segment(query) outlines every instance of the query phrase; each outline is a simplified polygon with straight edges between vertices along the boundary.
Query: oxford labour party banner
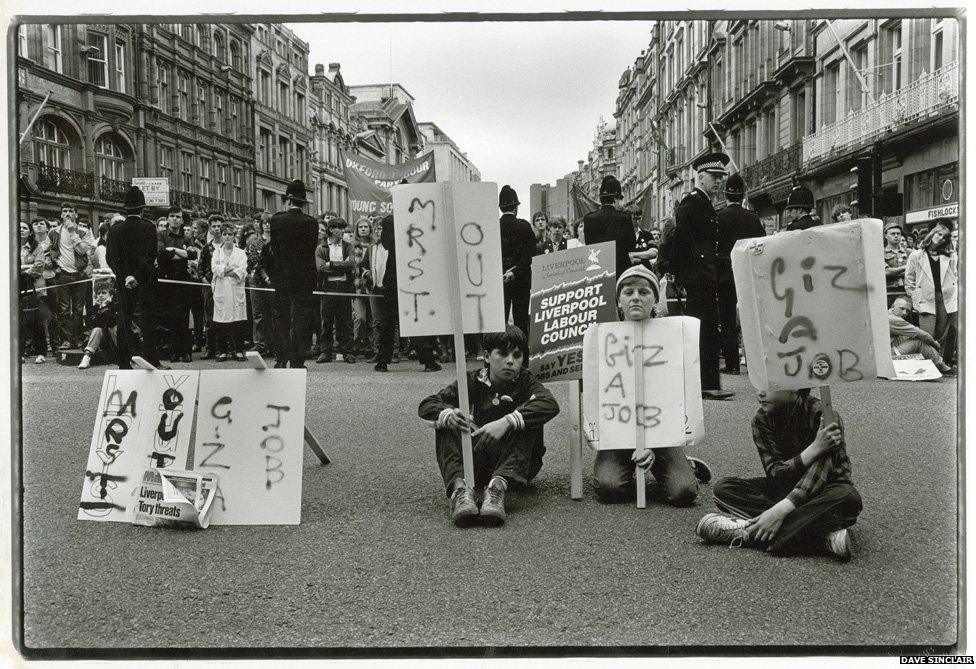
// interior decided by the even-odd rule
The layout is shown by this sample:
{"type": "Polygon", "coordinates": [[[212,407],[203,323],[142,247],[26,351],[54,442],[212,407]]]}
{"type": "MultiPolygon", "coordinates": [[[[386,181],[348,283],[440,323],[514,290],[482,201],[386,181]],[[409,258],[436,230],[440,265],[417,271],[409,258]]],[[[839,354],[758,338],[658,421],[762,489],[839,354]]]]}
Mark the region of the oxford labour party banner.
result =
{"type": "Polygon", "coordinates": [[[410,183],[435,182],[434,156],[432,151],[404,163],[393,165],[377,162],[354,155],[348,155],[340,152],[344,175],[348,187],[349,209],[353,218],[370,215],[381,217],[393,213],[392,200],[390,189],[405,179],[410,183]]]}

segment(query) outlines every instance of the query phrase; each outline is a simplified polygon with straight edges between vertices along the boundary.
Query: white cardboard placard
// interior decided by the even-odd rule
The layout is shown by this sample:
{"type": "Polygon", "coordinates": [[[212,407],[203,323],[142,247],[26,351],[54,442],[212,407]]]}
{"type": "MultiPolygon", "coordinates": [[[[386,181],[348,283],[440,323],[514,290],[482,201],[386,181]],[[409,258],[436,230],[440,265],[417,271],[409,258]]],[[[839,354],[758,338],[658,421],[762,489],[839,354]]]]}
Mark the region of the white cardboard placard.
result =
{"type": "Polygon", "coordinates": [[[183,468],[186,464],[194,415],[194,405],[200,373],[196,371],[153,372],[142,370],[106,371],[102,385],[77,518],[81,520],[128,522],[126,510],[131,501],[131,493],[139,484],[146,468],[183,468]]]}
{"type": "Polygon", "coordinates": [[[306,370],[224,370],[201,373],[198,415],[193,470],[217,473],[221,492],[215,497],[212,525],[250,525],[299,524],[301,516],[302,468],[304,448],[305,396],[306,370]]]}
{"type": "Polygon", "coordinates": [[[704,439],[704,428],[698,357],[698,320],[688,317],[670,317],[634,322],[603,323],[591,326],[584,337],[584,372],[583,395],[584,432],[592,447],[598,450],[635,448],[639,421],[644,427],[644,444],[648,449],[696,445],[704,439]],[[642,363],[644,374],[644,398],[635,397],[636,366],[642,363]]]}
{"type": "Polygon", "coordinates": [[[392,188],[397,269],[400,332],[402,336],[440,335],[453,332],[450,283],[459,283],[464,333],[501,332],[505,327],[502,277],[500,228],[498,224],[497,189],[495,183],[441,183],[397,185],[392,188]],[[458,267],[450,265],[447,244],[456,244],[458,267]]]}
{"type": "Polygon", "coordinates": [[[862,219],[736,242],[731,255],[750,381],[759,390],[795,389],[851,382],[894,373],[891,360],[885,297],[886,287],[882,249],[882,222],[877,219],[862,219]]]}

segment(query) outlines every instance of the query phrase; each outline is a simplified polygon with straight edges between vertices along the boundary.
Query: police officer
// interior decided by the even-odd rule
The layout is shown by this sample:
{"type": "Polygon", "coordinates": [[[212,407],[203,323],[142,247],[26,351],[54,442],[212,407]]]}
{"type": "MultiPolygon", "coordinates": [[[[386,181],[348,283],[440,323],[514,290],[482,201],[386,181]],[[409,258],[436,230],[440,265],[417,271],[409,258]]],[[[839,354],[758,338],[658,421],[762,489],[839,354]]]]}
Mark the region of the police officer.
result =
{"type": "Polygon", "coordinates": [[[686,294],[685,314],[700,319],[700,368],[703,399],[725,400],[732,397],[733,392],[721,390],[719,363],[720,338],[719,333],[717,253],[718,239],[718,225],[712,199],[719,194],[727,174],[726,167],[730,160],[726,154],[715,152],[701,157],[691,164],[697,175],[697,187],[680,201],[675,210],[675,226],[672,234],[665,238],[660,255],[666,269],[674,274],[676,283],[684,287],[686,294]]]}
{"type": "Polygon", "coordinates": [[[535,235],[529,223],[516,217],[519,202],[516,191],[505,184],[499,192],[500,226],[505,316],[506,322],[511,312],[512,322],[528,337],[529,327],[529,295],[531,287],[531,264],[536,245],[535,235]]]}
{"type": "Polygon", "coordinates": [[[274,297],[275,326],[278,339],[276,368],[285,368],[289,363],[292,368],[304,368],[304,344],[307,338],[314,289],[317,276],[315,254],[318,238],[318,223],[301,210],[308,203],[305,186],[301,180],[295,179],[288,185],[284,199],[287,210],[274,215],[270,222],[270,239],[268,243],[269,276],[275,292],[274,297]]]}
{"type": "Polygon", "coordinates": [[[765,229],[756,213],[741,206],[745,196],[745,185],[741,176],[737,172],[728,178],[725,187],[725,194],[729,205],[717,213],[718,231],[718,246],[716,263],[718,276],[719,319],[721,334],[721,347],[725,365],[721,372],[737,375],[740,373],[737,325],[737,299],[730,258],[731,251],[738,240],[765,236],[765,229]]]}
{"type": "Polygon", "coordinates": [[[599,195],[601,208],[585,215],[583,219],[583,224],[586,243],[591,244],[611,241],[615,242],[616,273],[618,277],[632,265],[630,255],[636,248],[636,240],[631,215],[618,209],[616,205],[622,200],[621,186],[613,175],[607,175],[602,179],[599,195]]]}
{"type": "Polygon", "coordinates": [[[123,205],[127,215],[125,219],[114,224],[109,230],[106,242],[106,259],[116,278],[117,294],[120,300],[119,309],[117,360],[120,369],[131,369],[131,357],[129,343],[130,325],[137,310],[140,315],[140,326],[143,338],[141,354],[144,359],[158,369],[168,370],[172,368],[161,364],[156,347],[157,281],[156,257],[157,253],[157,228],[153,223],[142,218],[145,202],[144,193],[137,187],[131,186],[126,193],[123,205]]]}
{"type": "Polygon", "coordinates": [[[812,191],[803,186],[795,186],[788,197],[784,213],[789,222],[786,231],[803,230],[822,224],[817,220],[810,215],[814,207],[814,199],[812,191]]]}

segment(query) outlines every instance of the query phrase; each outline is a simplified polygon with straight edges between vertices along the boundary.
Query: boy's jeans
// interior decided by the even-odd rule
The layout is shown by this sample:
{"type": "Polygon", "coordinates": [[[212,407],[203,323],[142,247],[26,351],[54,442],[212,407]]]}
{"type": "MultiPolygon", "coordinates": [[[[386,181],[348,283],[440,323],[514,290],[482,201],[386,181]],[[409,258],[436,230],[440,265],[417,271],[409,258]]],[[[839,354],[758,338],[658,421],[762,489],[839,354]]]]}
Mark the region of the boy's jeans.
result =
{"type": "MultiPolygon", "coordinates": [[[[698,485],[693,470],[680,447],[651,449],[654,453],[654,460],[649,469],[663,491],[668,503],[675,506],[690,506],[697,496],[698,485]]],[[[634,475],[636,466],[631,459],[634,449],[598,450],[594,466],[594,484],[595,492],[599,500],[604,502],[625,501],[635,498],[635,486],[634,475]]]]}
{"type": "MultiPolygon", "coordinates": [[[[850,482],[834,482],[828,484],[814,496],[786,517],[769,548],[773,553],[791,553],[802,547],[804,543],[820,540],[830,532],[853,525],[862,508],[861,496],[850,482]]],[[[721,480],[713,486],[716,505],[720,510],[742,518],[752,518],[761,514],[786,496],[789,491],[778,490],[764,477],[745,479],[729,477],[721,480]]]]}
{"type": "MultiPolygon", "coordinates": [[[[538,474],[542,464],[542,455],[535,448],[537,430],[510,430],[503,439],[491,445],[483,445],[483,435],[472,438],[475,480],[475,488],[485,488],[493,476],[504,477],[509,484],[525,485],[538,474]]],[[[460,431],[440,427],[436,432],[435,442],[437,458],[448,495],[451,495],[453,482],[459,478],[464,478],[460,431]]]]}

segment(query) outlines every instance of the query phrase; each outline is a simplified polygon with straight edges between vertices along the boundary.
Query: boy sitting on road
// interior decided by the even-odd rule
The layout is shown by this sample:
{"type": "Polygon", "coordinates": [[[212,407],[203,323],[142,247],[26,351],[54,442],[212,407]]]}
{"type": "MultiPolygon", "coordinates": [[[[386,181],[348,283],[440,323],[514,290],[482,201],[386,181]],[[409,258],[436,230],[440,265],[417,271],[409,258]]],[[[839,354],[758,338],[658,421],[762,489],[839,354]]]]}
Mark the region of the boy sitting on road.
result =
{"type": "Polygon", "coordinates": [[[510,324],[503,333],[486,333],[482,339],[485,368],[467,373],[469,399],[473,408],[473,416],[459,408],[457,382],[423,400],[417,409],[421,418],[434,422],[437,459],[451,503],[451,519],[460,528],[480,522],[489,526],[498,526],[505,522],[504,495],[509,486],[523,486],[537,475],[542,465],[542,426],[559,413],[559,407],[551,393],[523,365],[523,352],[527,347],[526,337],[520,329],[510,324]],[[485,487],[480,511],[475,499],[475,491],[466,485],[463,475],[461,431],[471,431],[476,488],[485,487]]]}
{"type": "MultiPolygon", "coordinates": [[[[634,477],[636,467],[648,468],[658,483],[668,503],[674,506],[689,506],[695,502],[699,481],[706,484],[711,478],[711,471],[706,463],[696,458],[686,457],[682,448],[675,447],[633,450],[624,449],[598,450],[594,465],[594,486],[597,499],[602,502],[615,502],[633,500],[636,492],[634,477]]],[[[660,291],[658,280],[654,273],[642,265],[635,265],[623,272],[616,283],[618,313],[624,321],[639,321],[656,317],[660,291]]]]}
{"type": "Polygon", "coordinates": [[[767,476],[752,479],[727,478],[720,480],[714,488],[716,506],[737,518],[711,513],[701,519],[696,529],[698,536],[707,542],[763,546],[773,553],[791,553],[805,547],[818,546],[839,560],[846,561],[852,557],[852,545],[849,528],[854,524],[862,507],[861,499],[851,480],[851,468],[844,444],[843,422],[838,414],[825,426],[820,400],[810,396],[809,388],[797,390],[759,391],[758,396],[760,407],[752,421],[753,437],[767,476]]]}
{"type": "Polygon", "coordinates": [[[100,348],[104,348],[110,355],[115,356],[117,340],[117,306],[113,300],[114,291],[111,285],[103,283],[97,290],[94,300],[95,312],[86,318],[85,327],[92,329],[84,350],[84,354],[78,366],[79,369],[86,369],[90,367],[92,357],[100,348]]]}

